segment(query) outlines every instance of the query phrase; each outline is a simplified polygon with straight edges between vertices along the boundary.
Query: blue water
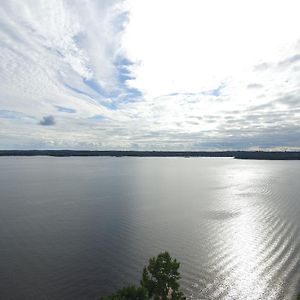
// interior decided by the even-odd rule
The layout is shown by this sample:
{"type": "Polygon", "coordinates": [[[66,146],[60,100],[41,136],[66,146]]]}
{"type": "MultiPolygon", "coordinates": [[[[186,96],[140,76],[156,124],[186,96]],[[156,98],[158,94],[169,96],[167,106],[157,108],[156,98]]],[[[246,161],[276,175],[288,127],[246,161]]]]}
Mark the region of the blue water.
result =
{"type": "Polygon", "coordinates": [[[182,276],[181,285],[184,292],[190,299],[294,299],[300,283],[300,161],[247,161],[228,158],[123,158],[98,157],[67,158],[42,157],[0,157],[0,299],[8,300],[49,299],[53,300],[96,299],[124,285],[138,283],[142,270],[149,257],[157,255],[161,250],[167,250],[181,262],[180,272],[182,276]]]}

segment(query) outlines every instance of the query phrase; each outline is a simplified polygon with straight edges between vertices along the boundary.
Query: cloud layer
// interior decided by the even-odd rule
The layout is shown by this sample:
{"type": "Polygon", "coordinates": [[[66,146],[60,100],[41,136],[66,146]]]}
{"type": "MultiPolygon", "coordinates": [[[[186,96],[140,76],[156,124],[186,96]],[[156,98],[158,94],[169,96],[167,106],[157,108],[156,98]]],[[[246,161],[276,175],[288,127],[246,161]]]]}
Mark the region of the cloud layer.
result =
{"type": "Polygon", "coordinates": [[[242,3],[236,0],[224,1],[187,1],[180,0],[100,1],[90,0],[16,1],[2,0],[0,11],[0,93],[0,149],[114,149],[167,150],[235,149],[300,149],[300,22],[297,13],[300,9],[299,1],[247,1],[242,3]]]}

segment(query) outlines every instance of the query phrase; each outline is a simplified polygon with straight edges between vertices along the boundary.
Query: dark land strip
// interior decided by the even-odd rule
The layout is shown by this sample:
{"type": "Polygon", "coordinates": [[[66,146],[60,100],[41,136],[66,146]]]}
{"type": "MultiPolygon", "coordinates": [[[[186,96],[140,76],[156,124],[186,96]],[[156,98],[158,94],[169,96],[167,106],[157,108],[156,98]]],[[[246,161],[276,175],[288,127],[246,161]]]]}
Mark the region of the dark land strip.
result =
{"type": "Polygon", "coordinates": [[[200,157],[231,157],[237,159],[248,159],[271,160],[300,160],[300,151],[113,151],[115,150],[107,151],[98,151],[76,150],[0,150],[0,156],[53,156],[57,157],[82,156],[82,157],[89,156],[99,156],[128,157],[200,157]]]}

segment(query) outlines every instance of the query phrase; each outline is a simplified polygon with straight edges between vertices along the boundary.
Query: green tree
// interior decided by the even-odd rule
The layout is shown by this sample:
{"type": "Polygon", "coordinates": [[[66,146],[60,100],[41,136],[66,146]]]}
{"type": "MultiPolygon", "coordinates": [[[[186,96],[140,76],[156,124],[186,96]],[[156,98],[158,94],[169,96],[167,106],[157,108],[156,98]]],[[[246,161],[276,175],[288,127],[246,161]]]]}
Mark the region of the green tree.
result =
{"type": "Polygon", "coordinates": [[[148,293],[146,289],[142,287],[129,286],[121,289],[120,289],[115,293],[111,295],[102,297],[101,296],[100,300],[149,300],[148,293]]]}
{"type": "Polygon", "coordinates": [[[179,283],[180,275],[178,271],[180,264],[176,259],[172,259],[168,252],[163,252],[156,257],[150,258],[148,266],[144,268],[141,282],[141,286],[147,289],[150,299],[159,300],[176,299],[185,299],[182,292],[179,291],[179,283]]]}

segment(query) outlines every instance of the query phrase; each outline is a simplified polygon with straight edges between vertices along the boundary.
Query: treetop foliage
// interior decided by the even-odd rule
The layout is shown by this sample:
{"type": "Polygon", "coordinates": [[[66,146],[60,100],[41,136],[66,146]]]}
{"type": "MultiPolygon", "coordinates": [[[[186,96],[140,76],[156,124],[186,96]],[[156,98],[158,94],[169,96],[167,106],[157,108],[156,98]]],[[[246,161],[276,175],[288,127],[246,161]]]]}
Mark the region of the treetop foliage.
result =
{"type": "Polygon", "coordinates": [[[136,287],[132,285],[121,289],[119,290],[115,293],[109,296],[105,296],[100,299],[101,300],[130,300],[128,299],[135,300],[147,300],[149,299],[147,290],[145,288],[141,287],[136,287]]]}
{"type": "Polygon", "coordinates": [[[150,258],[148,266],[144,268],[141,282],[141,286],[145,287],[148,291],[150,299],[152,297],[154,299],[182,299],[183,294],[179,290],[179,283],[180,275],[178,271],[180,264],[176,259],[172,259],[168,252],[163,252],[156,257],[150,258]]]}
{"type": "Polygon", "coordinates": [[[142,275],[141,286],[137,287],[133,286],[126,287],[119,290],[115,293],[109,296],[103,297],[99,300],[146,300],[150,299],[157,300],[180,300],[185,299],[183,293],[179,290],[180,286],[179,283],[180,275],[178,271],[180,264],[177,260],[172,258],[168,252],[162,252],[156,257],[150,257],[148,266],[144,268],[142,275]]]}

